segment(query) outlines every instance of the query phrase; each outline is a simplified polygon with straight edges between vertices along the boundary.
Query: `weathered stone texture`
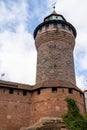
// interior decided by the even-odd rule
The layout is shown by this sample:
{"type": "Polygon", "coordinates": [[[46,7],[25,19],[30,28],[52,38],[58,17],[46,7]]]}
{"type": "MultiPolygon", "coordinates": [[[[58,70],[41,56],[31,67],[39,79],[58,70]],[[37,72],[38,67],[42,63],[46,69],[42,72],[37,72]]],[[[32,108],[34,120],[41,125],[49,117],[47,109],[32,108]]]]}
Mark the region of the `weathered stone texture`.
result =
{"type": "MultiPolygon", "coordinates": [[[[32,86],[32,91],[30,87],[30,92],[29,89],[26,89],[27,94],[23,94],[23,90],[18,87],[18,89],[13,87],[14,88],[10,87],[9,89],[9,85],[2,88],[0,85],[0,93],[0,130],[17,130],[21,128],[22,127],[26,127],[31,126],[35,124],[40,120],[46,118],[61,118],[63,114],[67,112],[67,105],[65,99],[68,97],[74,98],[76,100],[82,114],[83,113],[85,112],[84,100],[84,96],[82,92],[78,89],[75,89],[74,85],[71,84],[63,81],[48,81],[50,82],[43,83],[41,87],[37,85],[39,87],[37,88],[36,86],[32,86]],[[69,89],[72,89],[72,93],[69,92],[69,89]],[[71,86],[71,88],[68,87],[71,86]],[[13,91],[10,90],[14,89],[13,90],[13,91]],[[54,88],[55,86],[55,90],[54,88]]],[[[5,83],[7,82],[3,82],[3,85],[7,84],[5,83]]],[[[13,84],[11,83],[10,85],[12,86],[13,84]]],[[[43,129],[40,130],[45,130],[45,128],[43,129]]],[[[24,87],[26,87],[25,85],[24,87]]],[[[23,86],[22,87],[23,89],[23,86]]]]}
{"type": "Polygon", "coordinates": [[[22,90],[14,90],[14,92],[13,93],[9,93],[9,89],[3,88],[1,89],[0,87],[0,130],[16,130],[24,126],[28,126],[29,123],[28,123],[30,119],[30,115],[31,101],[31,95],[28,91],[27,93],[26,97],[25,95],[24,97],[23,92],[22,90]]]}
{"type": "Polygon", "coordinates": [[[75,84],[75,76],[74,67],[73,54],[73,50],[75,42],[75,39],[73,35],[67,31],[65,31],[62,29],[58,30],[50,30],[50,31],[38,34],[37,35],[35,41],[38,52],[37,63],[37,71],[36,82],[39,83],[44,81],[53,80],[64,80],[69,81],[75,84]]]}
{"type": "Polygon", "coordinates": [[[67,88],[61,88],[61,85],[60,88],[55,89],[51,88],[47,88],[41,89],[39,94],[38,95],[38,90],[33,92],[32,101],[32,107],[31,116],[30,125],[36,124],[35,123],[39,120],[41,119],[39,118],[48,117],[59,117],[61,118],[63,114],[67,112],[67,108],[66,99],[67,97],[74,98],[76,100],[82,114],[83,113],[85,112],[84,101],[84,95],[80,93],[80,92],[73,89],[72,93],[69,93],[69,89],[67,88]]]}

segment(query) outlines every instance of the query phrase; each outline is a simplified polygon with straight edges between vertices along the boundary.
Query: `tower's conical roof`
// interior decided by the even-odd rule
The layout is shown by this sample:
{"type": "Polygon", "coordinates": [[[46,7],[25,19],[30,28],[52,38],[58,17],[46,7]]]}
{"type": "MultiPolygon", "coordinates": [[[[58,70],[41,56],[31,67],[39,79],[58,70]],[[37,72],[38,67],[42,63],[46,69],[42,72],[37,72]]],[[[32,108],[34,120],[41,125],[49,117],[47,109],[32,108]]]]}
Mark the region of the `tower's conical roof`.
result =
{"type": "Polygon", "coordinates": [[[55,12],[57,11],[53,10],[53,12],[51,14],[44,18],[44,21],[56,20],[60,20],[65,21],[67,20],[61,15],[55,12]]]}
{"type": "Polygon", "coordinates": [[[59,14],[55,12],[57,11],[53,10],[52,14],[57,14],[57,15],[59,14]]]}

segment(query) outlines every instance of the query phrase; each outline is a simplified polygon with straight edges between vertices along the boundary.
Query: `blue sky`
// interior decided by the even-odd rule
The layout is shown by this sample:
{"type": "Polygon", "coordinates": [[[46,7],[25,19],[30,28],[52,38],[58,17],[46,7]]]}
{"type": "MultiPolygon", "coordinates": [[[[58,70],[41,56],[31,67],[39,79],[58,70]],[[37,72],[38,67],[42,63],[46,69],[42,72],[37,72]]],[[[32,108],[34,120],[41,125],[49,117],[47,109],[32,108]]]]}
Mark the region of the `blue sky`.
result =
{"type": "Polygon", "coordinates": [[[35,84],[36,68],[36,63],[37,53],[34,45],[33,32],[36,26],[42,22],[45,16],[49,15],[52,11],[52,5],[55,1],[56,3],[56,12],[63,15],[66,19],[66,20],[72,24],[73,24],[77,31],[76,45],[74,51],[75,66],[76,76],[77,86],[78,86],[82,89],[86,89],[87,87],[87,23],[86,25],[87,17],[87,9],[86,4],[87,6],[87,1],[85,0],[81,1],[77,0],[30,0],[0,0],[0,74],[5,73],[4,77],[0,77],[2,81],[3,80],[15,82],[31,84],[35,84]]]}

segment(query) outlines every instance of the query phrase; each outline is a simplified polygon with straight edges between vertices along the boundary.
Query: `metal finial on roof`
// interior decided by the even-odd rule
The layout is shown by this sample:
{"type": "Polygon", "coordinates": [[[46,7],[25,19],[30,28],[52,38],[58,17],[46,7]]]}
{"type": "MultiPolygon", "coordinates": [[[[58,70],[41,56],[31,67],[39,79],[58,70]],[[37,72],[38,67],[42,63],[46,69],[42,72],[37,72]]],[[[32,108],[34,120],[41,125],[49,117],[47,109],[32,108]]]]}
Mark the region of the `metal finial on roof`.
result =
{"type": "Polygon", "coordinates": [[[55,11],[55,8],[56,2],[52,4],[53,8],[53,11],[55,11]]]}

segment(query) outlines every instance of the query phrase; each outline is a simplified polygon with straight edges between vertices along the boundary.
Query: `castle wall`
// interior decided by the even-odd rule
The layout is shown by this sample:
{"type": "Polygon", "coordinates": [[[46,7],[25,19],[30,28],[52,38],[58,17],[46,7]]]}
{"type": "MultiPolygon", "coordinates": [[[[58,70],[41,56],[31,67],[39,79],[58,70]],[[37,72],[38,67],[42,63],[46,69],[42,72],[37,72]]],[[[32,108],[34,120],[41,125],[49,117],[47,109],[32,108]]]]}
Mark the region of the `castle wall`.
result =
{"type": "MultiPolygon", "coordinates": [[[[68,97],[74,98],[77,102],[80,109],[81,113],[84,113],[85,111],[84,100],[84,96],[82,92],[77,89],[77,90],[74,88],[68,88],[68,85],[65,81],[62,85],[60,82],[60,87],[57,82],[58,87],[54,85],[52,88],[51,86],[56,83],[54,82],[50,82],[50,85],[48,82],[48,86],[51,85],[50,87],[44,87],[43,85],[47,85],[47,83],[42,85],[43,86],[36,87],[38,86],[32,86],[32,90],[28,90],[31,89],[27,86],[30,89],[21,89],[20,86],[17,88],[8,87],[4,87],[0,86],[0,130],[17,130],[21,128],[22,127],[27,127],[33,125],[41,119],[52,118],[61,118],[63,114],[65,114],[67,111],[67,105],[65,99],[68,97]],[[63,87],[63,84],[67,86],[63,87]]],[[[9,85],[13,86],[13,84],[9,84],[9,85]]],[[[21,87],[27,87],[22,85],[21,87]]],[[[5,85],[6,83],[6,82],[2,84],[5,85]]]]}
{"type": "Polygon", "coordinates": [[[30,125],[32,125],[42,118],[51,117],[56,117],[61,118],[63,114],[65,114],[67,111],[67,105],[65,99],[68,97],[72,98],[76,100],[82,114],[83,113],[85,112],[84,99],[84,97],[82,93],[73,89],[72,91],[68,88],[56,88],[52,87],[54,88],[37,89],[39,90],[33,92],[32,101],[32,107],[31,116],[30,125]]]}
{"type": "Polygon", "coordinates": [[[26,93],[22,90],[16,90],[12,88],[0,88],[0,130],[18,130],[20,128],[24,126],[28,126],[30,118],[31,102],[31,93],[27,91],[27,93],[26,93]]]}

